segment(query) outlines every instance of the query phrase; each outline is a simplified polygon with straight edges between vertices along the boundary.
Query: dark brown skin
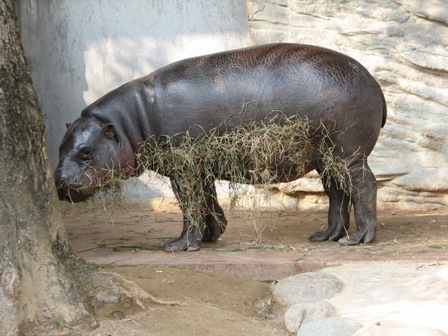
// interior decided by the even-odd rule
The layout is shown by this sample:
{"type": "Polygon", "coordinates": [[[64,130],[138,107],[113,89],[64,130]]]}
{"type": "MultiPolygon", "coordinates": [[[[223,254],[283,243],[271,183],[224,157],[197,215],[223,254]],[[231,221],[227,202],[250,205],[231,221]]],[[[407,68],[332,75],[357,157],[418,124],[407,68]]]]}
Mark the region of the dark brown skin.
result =
{"type": "MultiPolygon", "coordinates": [[[[135,155],[149,136],[172,135],[188,131],[194,136],[219,126],[225,121],[229,128],[253,119],[260,120],[276,110],[287,116],[297,115],[308,120],[313,128],[317,128],[321,123],[332,130],[331,139],[335,145],[335,155],[348,160],[352,188],[347,192],[340,189],[330,177],[321,175],[325,190],[330,200],[327,231],[315,233],[309,238],[314,241],[333,240],[345,245],[373,242],[376,235],[376,180],[367,163],[367,158],[374,147],[386,118],[386,105],[381,89],[365,68],[352,58],[330,50],[313,46],[293,44],[273,44],[230,51],[188,59],[171,64],[146,76],[130,82],[110,92],[83,110],[80,118],[70,126],[60,148],[60,161],[54,175],[60,198],[77,202],[82,201],[94,194],[100,181],[107,179],[106,170],[114,169],[123,179],[137,175],[135,155]],[[349,211],[353,204],[357,231],[351,236],[345,235],[349,225],[349,211]],[[244,105],[245,114],[239,113],[244,105]]],[[[166,251],[199,250],[202,241],[215,241],[224,231],[226,224],[225,216],[215,197],[211,197],[203,204],[206,214],[197,226],[189,223],[184,214],[184,228],[179,238],[162,246],[166,251]],[[212,210],[218,214],[217,218],[211,215],[212,210]]],[[[322,172],[320,157],[316,154],[311,157],[307,171],[316,170],[322,172]]],[[[214,179],[202,180],[202,187],[215,195],[214,179]]],[[[182,199],[182,188],[172,179],[173,190],[178,199],[182,199]]],[[[280,182],[292,181],[300,176],[283,176],[280,182]]]]}

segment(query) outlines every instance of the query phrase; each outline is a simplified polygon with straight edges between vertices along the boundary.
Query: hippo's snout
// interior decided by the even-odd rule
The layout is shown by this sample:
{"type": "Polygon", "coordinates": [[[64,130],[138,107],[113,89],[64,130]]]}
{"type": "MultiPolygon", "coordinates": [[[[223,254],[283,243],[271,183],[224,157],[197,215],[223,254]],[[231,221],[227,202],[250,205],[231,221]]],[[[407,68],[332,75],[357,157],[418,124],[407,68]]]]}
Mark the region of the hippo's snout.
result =
{"type": "Polygon", "coordinates": [[[75,174],[74,177],[67,177],[68,173],[64,167],[58,167],[54,174],[54,178],[59,199],[63,202],[63,200],[76,203],[81,202],[93,195],[94,191],[94,187],[93,180],[84,174],[75,174]]]}
{"type": "Polygon", "coordinates": [[[85,200],[91,196],[91,193],[84,187],[80,185],[75,185],[71,184],[64,180],[56,182],[56,186],[59,199],[62,201],[67,201],[75,203],[81,202],[85,200]]]}

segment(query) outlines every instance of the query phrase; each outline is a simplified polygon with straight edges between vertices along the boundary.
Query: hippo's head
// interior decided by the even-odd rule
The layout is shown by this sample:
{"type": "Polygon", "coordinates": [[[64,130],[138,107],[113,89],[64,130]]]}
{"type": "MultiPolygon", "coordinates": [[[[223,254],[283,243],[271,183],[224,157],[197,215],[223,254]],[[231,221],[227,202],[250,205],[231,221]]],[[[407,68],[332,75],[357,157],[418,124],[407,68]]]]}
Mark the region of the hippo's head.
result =
{"type": "Polygon", "coordinates": [[[133,149],[127,138],[118,134],[117,130],[113,124],[102,122],[96,118],[83,116],[70,125],[59,149],[59,162],[54,175],[59,198],[63,200],[78,202],[85,200],[111,181],[111,177],[126,178],[132,175],[135,167],[135,161],[133,149]]]}

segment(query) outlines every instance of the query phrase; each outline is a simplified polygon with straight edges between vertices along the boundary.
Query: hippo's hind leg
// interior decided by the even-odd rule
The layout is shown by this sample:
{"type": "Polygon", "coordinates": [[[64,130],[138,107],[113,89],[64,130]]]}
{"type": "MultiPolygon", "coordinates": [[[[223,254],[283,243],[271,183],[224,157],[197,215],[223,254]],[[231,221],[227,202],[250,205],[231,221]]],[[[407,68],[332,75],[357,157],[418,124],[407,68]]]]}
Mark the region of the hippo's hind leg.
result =
{"type": "Polygon", "coordinates": [[[207,181],[206,185],[204,185],[205,194],[207,195],[206,200],[207,212],[205,226],[205,231],[202,240],[204,242],[215,242],[221,235],[225,230],[227,225],[227,221],[225,217],[224,212],[217,200],[216,188],[214,181],[207,181]]]}
{"type": "Polygon", "coordinates": [[[363,160],[360,160],[350,165],[349,169],[350,175],[350,195],[354,210],[354,214],[357,230],[353,235],[341,237],[338,242],[342,245],[356,245],[362,243],[368,243],[374,241],[376,237],[377,223],[377,211],[376,206],[377,186],[377,182],[373,173],[367,163],[367,159],[363,160]]]}
{"type": "Polygon", "coordinates": [[[337,241],[346,234],[349,227],[350,215],[350,197],[348,193],[340,187],[338,183],[332,178],[326,176],[322,176],[322,181],[324,189],[329,199],[328,222],[328,228],[324,231],[320,231],[316,232],[310,236],[310,240],[315,242],[328,240],[337,241]]]}

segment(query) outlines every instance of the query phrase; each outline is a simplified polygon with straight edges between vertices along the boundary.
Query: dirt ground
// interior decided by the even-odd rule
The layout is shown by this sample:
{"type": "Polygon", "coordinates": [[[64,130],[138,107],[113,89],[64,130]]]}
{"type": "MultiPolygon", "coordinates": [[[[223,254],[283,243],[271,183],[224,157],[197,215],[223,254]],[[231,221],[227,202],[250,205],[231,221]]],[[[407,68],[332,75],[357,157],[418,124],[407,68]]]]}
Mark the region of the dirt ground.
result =
{"type": "Polygon", "coordinates": [[[151,303],[146,310],[138,314],[100,321],[101,327],[85,335],[182,335],[186,334],[203,335],[288,335],[283,325],[284,308],[271,303],[270,283],[276,279],[300,272],[317,270],[329,266],[355,262],[378,262],[394,260],[405,262],[439,263],[448,261],[448,209],[423,212],[379,212],[379,225],[377,239],[373,244],[350,247],[343,247],[333,242],[313,243],[308,240],[308,236],[315,231],[325,228],[327,219],[326,213],[289,211],[281,212],[249,212],[243,211],[225,212],[229,223],[226,231],[218,242],[204,245],[200,252],[167,253],[160,250],[159,245],[178,236],[181,230],[181,214],[168,199],[155,206],[141,201],[129,201],[117,206],[106,206],[100,202],[77,206],[67,206],[64,211],[64,220],[73,249],[88,261],[119,273],[159,299],[181,302],[183,306],[164,306],[151,303]]]}

